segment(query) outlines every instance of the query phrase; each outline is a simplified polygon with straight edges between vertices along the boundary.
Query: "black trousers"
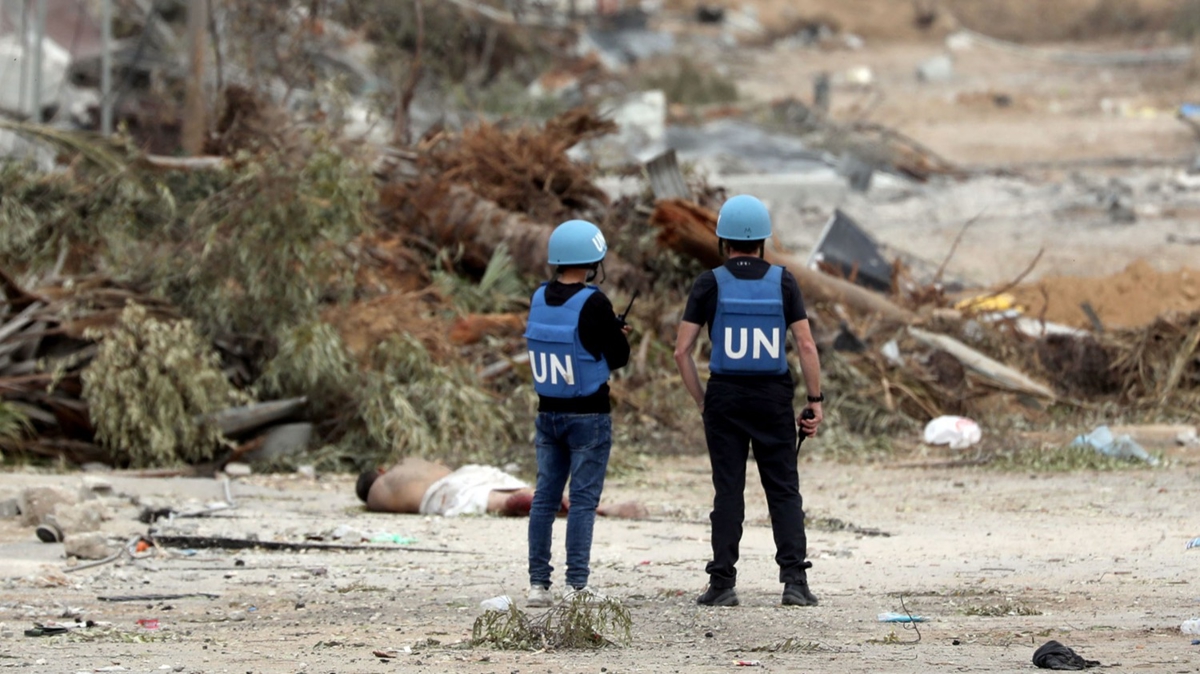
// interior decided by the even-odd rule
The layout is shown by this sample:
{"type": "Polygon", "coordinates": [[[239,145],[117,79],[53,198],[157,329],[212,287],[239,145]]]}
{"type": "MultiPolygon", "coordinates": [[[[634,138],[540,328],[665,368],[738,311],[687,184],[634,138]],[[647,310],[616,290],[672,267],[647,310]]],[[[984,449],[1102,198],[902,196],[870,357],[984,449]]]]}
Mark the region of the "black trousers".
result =
{"type": "Polygon", "coordinates": [[[780,581],[784,583],[806,582],[806,541],[802,498],[800,494],[797,463],[795,413],[792,401],[794,392],[790,381],[764,381],[760,379],[752,382],[709,381],[705,396],[704,421],[715,495],[711,517],[713,558],[706,568],[712,587],[723,588],[736,586],[736,568],[744,518],[744,496],[748,451],[752,447],[768,503],[780,571],[780,581]]]}

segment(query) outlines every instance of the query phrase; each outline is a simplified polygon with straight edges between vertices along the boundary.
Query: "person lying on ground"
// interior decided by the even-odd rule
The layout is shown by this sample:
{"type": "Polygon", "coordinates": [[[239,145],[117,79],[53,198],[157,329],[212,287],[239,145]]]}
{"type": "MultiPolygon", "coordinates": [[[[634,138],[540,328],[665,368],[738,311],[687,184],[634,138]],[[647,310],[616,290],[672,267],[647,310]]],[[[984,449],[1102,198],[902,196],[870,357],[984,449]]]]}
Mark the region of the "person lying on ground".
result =
{"type": "MultiPolygon", "coordinates": [[[[497,468],[478,465],[466,465],[455,471],[441,464],[413,457],[407,457],[387,471],[382,468],[363,472],[358,479],[355,490],[369,511],[408,514],[433,514],[447,516],[482,514],[523,517],[529,515],[534,491],[527,483],[497,468]]],[[[601,504],[596,511],[598,515],[626,519],[641,519],[649,516],[646,508],[639,503],[631,501],[617,504],[601,504]]],[[[569,500],[564,496],[560,515],[569,511],[569,500]]]]}

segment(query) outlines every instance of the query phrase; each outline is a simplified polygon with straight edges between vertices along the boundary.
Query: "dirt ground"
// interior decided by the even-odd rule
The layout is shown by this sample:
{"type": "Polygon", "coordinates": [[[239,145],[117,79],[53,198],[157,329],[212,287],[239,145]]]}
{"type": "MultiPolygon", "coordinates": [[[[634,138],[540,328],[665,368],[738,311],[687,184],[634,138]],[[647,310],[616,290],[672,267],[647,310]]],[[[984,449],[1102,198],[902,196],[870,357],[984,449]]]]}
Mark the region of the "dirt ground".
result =
{"type": "MultiPolygon", "coordinates": [[[[1121,671],[1200,672],[1200,651],[1179,631],[1181,621],[1200,616],[1200,592],[1191,588],[1200,551],[1185,552],[1185,542],[1200,533],[1190,506],[1200,500],[1200,461],[1177,452],[1167,466],[1114,472],[1004,473],[974,468],[920,469],[896,462],[855,466],[825,461],[806,461],[801,479],[809,520],[812,587],[822,605],[811,610],[780,607],[768,514],[752,468],[740,569],[742,607],[698,608],[693,597],[704,589],[710,499],[707,462],[697,446],[679,458],[651,460],[644,471],[609,477],[605,500],[636,498],[649,507],[653,518],[641,522],[598,520],[593,553],[594,584],[631,608],[635,634],[630,646],[591,653],[499,651],[467,645],[480,601],[505,593],[522,600],[525,578],[525,519],[457,519],[363,513],[352,491],[352,477],[288,475],[243,477],[232,485],[237,508],[208,518],[176,521],[173,531],[299,542],[341,527],[415,537],[406,550],[331,552],[197,551],[191,556],[161,549],[156,556],[68,573],[62,545],[38,543],[31,529],[0,519],[0,671],[282,672],[455,671],[469,674],[530,672],[721,672],[735,670],[737,660],[758,660],[764,670],[813,672],[1029,671],[1035,647],[1052,638],[1121,671]],[[37,623],[79,617],[102,624],[66,636],[24,637],[24,631],[37,623]],[[919,632],[881,623],[875,617],[904,608],[930,619],[919,632]],[[117,595],[216,593],[217,597],[121,601],[100,600],[117,595]],[[399,650],[398,658],[383,660],[373,650],[399,650]],[[135,622],[154,617],[159,629],[145,629],[135,622]],[[889,534],[868,535],[838,523],[889,534]]],[[[883,22],[896,0],[761,1],[775,8],[849,12],[841,20],[867,40],[863,50],[820,51],[788,47],[739,52],[726,60],[745,96],[772,99],[790,95],[808,100],[813,76],[822,70],[845,76],[853,67],[870,66],[876,84],[866,89],[840,80],[834,87],[834,114],[858,115],[896,126],[948,158],[973,167],[1124,156],[1176,160],[1177,166],[1156,169],[1023,170],[1017,174],[850,197],[842,205],[886,242],[939,261],[960,231],[962,223],[986,207],[948,268],[984,283],[1002,283],[1019,274],[1040,247],[1048,252],[1030,280],[1056,275],[1112,275],[1146,258],[1156,269],[1195,266],[1197,248],[1167,237],[1199,237],[1200,190],[1179,178],[1184,161],[1198,146],[1168,110],[1196,92],[1184,69],[1097,69],[1064,66],[983,46],[956,53],[956,77],[947,83],[918,84],[912,71],[920,62],[945,51],[940,35],[895,33],[848,25],[855,16],[883,22]],[[1113,177],[1132,185],[1137,223],[1114,223],[1095,199],[1113,177]]],[[[159,496],[174,504],[222,501],[219,482],[107,477],[121,495],[159,496]]],[[[786,243],[801,252],[828,217],[828,204],[796,207],[786,243]]],[[[103,527],[115,540],[146,532],[135,507],[118,497],[103,527]]],[[[0,474],[0,499],[33,483],[78,486],[79,475],[0,474]]],[[[555,528],[557,579],[561,583],[563,522],[555,528]]]]}
{"type": "MultiPolygon", "coordinates": [[[[902,464],[853,466],[817,461],[802,466],[802,487],[808,512],[812,586],[823,602],[813,609],[782,608],[764,499],[752,466],[740,574],[740,608],[697,608],[693,597],[704,588],[710,490],[706,458],[690,456],[655,462],[648,471],[609,479],[605,499],[639,498],[651,509],[651,521],[598,520],[593,551],[593,583],[627,604],[634,622],[632,644],[593,652],[510,652],[466,645],[481,601],[505,593],[524,602],[526,520],[486,517],[456,518],[367,514],[359,508],[348,477],[256,476],[235,481],[231,491],[239,507],[208,519],[178,521],[174,530],[297,542],[344,525],[366,532],[385,532],[416,537],[413,551],[315,553],[201,550],[189,557],[168,553],[67,574],[61,545],[36,543],[31,530],[0,521],[0,669],[58,672],[161,671],[253,673],[382,671],[541,672],[717,672],[734,670],[736,660],[758,660],[766,670],[827,672],[1028,671],[1034,649],[1052,638],[1121,671],[1200,671],[1200,653],[1178,626],[1200,612],[1200,597],[1192,586],[1197,560],[1183,546],[1198,531],[1188,505],[1200,497],[1200,467],[1188,460],[1157,469],[1059,474],[1000,473],[978,469],[906,469],[902,464]],[[22,636],[33,623],[60,620],[66,615],[109,624],[51,638],[22,636]],[[877,614],[903,608],[930,619],[916,632],[877,622],[877,614]],[[106,602],[98,597],[209,592],[218,597],[106,602]],[[879,536],[834,530],[839,522],[885,533],[879,536]],[[398,650],[398,658],[383,662],[374,650],[398,650]],[[137,619],[158,619],[158,630],[143,629],[137,619]],[[771,653],[790,638],[793,650],[771,653]]],[[[116,492],[204,502],[224,499],[218,482],[188,479],[144,480],[112,476],[116,492]]],[[[145,531],[131,505],[112,507],[105,529],[119,537],[145,531]]],[[[0,475],[0,490],[39,483],[80,484],[79,476],[0,475]]],[[[556,580],[561,584],[563,521],[555,527],[556,580]]]]}

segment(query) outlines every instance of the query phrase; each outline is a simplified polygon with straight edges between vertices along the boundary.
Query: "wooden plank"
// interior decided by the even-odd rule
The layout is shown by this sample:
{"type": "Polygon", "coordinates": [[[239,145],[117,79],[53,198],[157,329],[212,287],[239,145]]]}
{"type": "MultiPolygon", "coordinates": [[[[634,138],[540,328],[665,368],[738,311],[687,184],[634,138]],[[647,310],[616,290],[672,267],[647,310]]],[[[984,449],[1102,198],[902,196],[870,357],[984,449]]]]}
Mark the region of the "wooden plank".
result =
{"type": "Polygon", "coordinates": [[[1000,387],[1049,399],[1057,399],[1056,395],[1049,387],[1030,378],[1022,373],[999,362],[971,348],[952,337],[932,333],[910,326],[907,331],[916,339],[927,346],[945,351],[958,360],[967,368],[981,375],[1000,387]]]}

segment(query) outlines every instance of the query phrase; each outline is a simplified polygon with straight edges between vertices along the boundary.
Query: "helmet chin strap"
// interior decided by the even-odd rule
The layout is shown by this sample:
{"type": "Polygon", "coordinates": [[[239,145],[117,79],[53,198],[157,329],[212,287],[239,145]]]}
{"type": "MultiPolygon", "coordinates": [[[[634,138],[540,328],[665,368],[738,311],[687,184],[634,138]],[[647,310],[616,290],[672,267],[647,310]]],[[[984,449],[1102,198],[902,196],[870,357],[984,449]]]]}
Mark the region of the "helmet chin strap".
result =
{"type": "Polygon", "coordinates": [[[590,269],[586,278],[586,283],[591,283],[596,277],[598,272],[601,276],[599,283],[603,283],[607,277],[603,262],[603,259],[597,263],[596,267],[590,269]]]}

